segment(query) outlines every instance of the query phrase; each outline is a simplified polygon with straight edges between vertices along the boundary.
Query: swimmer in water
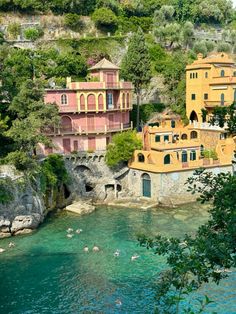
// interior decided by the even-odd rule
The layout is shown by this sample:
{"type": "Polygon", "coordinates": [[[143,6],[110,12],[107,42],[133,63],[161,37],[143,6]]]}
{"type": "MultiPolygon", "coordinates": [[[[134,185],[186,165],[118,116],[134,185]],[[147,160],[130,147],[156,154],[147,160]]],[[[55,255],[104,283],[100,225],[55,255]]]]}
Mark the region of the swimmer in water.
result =
{"type": "Polygon", "coordinates": [[[88,246],[85,246],[83,249],[83,251],[87,253],[88,251],[89,253],[89,249],[88,246]]]}
{"type": "Polygon", "coordinates": [[[15,247],[15,243],[14,242],[10,242],[8,245],[9,248],[15,247]]]}
{"type": "Polygon", "coordinates": [[[67,231],[67,233],[69,233],[73,232],[73,229],[72,228],[68,228],[67,231]]]}
{"type": "Polygon", "coordinates": [[[119,257],[120,255],[120,250],[117,249],[114,253],[113,256],[115,257],[119,257]]]}
{"type": "Polygon", "coordinates": [[[140,256],[136,254],[135,254],[131,257],[131,261],[133,261],[139,258],[140,256]]]}
{"type": "Polygon", "coordinates": [[[98,246],[94,245],[93,250],[93,252],[99,252],[100,250],[98,246]]]}
{"type": "Polygon", "coordinates": [[[73,236],[73,234],[67,234],[68,239],[69,238],[72,238],[73,236]]]}
{"type": "Polygon", "coordinates": [[[3,253],[5,250],[6,249],[0,248],[0,253],[3,253]]]}
{"type": "Polygon", "coordinates": [[[80,234],[82,231],[82,229],[77,229],[76,232],[78,234],[80,234]]]}
{"type": "Polygon", "coordinates": [[[116,299],[118,300],[115,300],[116,306],[120,307],[122,304],[121,300],[120,299],[116,299]]]}

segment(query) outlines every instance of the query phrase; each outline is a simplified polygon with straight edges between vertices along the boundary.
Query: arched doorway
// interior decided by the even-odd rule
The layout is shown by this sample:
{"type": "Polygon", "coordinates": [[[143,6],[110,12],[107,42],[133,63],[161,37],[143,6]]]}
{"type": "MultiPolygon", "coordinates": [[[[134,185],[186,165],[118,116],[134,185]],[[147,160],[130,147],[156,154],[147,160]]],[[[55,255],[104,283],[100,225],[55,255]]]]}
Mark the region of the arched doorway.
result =
{"type": "Polygon", "coordinates": [[[149,175],[145,173],[145,174],[142,175],[142,195],[145,197],[149,197],[150,199],[151,195],[151,179],[149,175]]]}
{"type": "Polygon", "coordinates": [[[190,115],[190,121],[198,121],[198,117],[195,111],[193,110],[190,115]]]}
{"type": "Polygon", "coordinates": [[[70,117],[68,116],[63,116],[61,119],[61,125],[62,131],[67,132],[73,131],[72,130],[72,121],[70,117]]]}

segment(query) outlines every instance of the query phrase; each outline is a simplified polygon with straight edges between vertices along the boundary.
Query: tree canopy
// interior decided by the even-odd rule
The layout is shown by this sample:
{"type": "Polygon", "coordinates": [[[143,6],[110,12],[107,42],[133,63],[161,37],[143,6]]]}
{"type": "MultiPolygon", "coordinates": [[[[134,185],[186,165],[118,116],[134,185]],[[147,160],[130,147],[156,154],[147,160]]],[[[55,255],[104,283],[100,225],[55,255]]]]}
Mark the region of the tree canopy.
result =
{"type": "Polygon", "coordinates": [[[142,147],[142,143],[141,139],[138,138],[136,132],[134,131],[127,131],[119,134],[115,134],[112,139],[112,142],[108,145],[107,149],[106,158],[106,162],[108,166],[113,167],[118,165],[121,163],[127,163],[132,156],[134,151],[134,150],[143,148],[142,147]]]}
{"type": "MultiPolygon", "coordinates": [[[[195,236],[185,235],[183,239],[173,238],[169,239],[158,235],[154,238],[148,238],[140,235],[139,240],[141,245],[153,250],[156,254],[166,256],[167,260],[168,269],[161,273],[157,286],[157,299],[158,313],[194,313],[191,304],[184,307],[181,301],[187,296],[198,289],[202,284],[212,281],[218,284],[221,279],[225,278],[228,274],[228,268],[236,266],[236,198],[236,177],[228,173],[223,173],[215,175],[211,172],[206,172],[200,169],[194,176],[188,179],[189,189],[192,193],[200,193],[199,199],[202,203],[211,201],[210,218],[208,222],[200,227],[195,236]]],[[[207,296],[205,301],[202,302],[198,313],[202,313],[204,308],[210,302],[207,296]]]]}

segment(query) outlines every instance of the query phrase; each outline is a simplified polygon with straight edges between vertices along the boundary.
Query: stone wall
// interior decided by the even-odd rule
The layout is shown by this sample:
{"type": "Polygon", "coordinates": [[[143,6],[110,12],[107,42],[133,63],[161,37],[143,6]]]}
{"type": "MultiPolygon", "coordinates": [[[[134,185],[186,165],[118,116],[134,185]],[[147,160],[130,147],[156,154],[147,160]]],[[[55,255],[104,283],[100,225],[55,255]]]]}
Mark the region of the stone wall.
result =
{"type": "MultiPolygon", "coordinates": [[[[193,195],[187,191],[187,185],[185,185],[187,179],[193,175],[194,171],[192,170],[188,170],[179,172],[163,173],[154,173],[141,171],[133,169],[130,169],[128,176],[128,182],[129,186],[133,193],[136,197],[140,197],[143,195],[142,176],[144,174],[149,174],[151,181],[151,199],[157,203],[169,206],[192,202],[197,199],[197,195],[193,195]]],[[[232,166],[227,166],[223,167],[216,167],[208,169],[207,171],[211,171],[215,174],[222,172],[228,172],[232,173],[232,166]]]]}

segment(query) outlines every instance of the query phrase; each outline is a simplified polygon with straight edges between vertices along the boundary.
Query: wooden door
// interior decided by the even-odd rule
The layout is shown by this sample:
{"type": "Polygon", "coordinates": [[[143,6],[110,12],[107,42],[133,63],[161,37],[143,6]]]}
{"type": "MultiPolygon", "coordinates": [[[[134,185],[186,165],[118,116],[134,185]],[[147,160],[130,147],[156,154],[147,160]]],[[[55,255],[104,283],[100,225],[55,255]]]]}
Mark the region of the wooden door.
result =
{"type": "Polygon", "coordinates": [[[67,154],[71,152],[71,143],[70,139],[63,139],[63,149],[65,154],[67,154]]]}
{"type": "Polygon", "coordinates": [[[87,130],[91,132],[91,131],[95,131],[95,122],[94,115],[88,115],[87,118],[87,130]]]}
{"type": "Polygon", "coordinates": [[[144,197],[149,197],[150,199],[151,195],[151,180],[149,175],[148,174],[144,174],[142,177],[142,191],[143,189],[142,193],[144,197]]]}
{"type": "Polygon", "coordinates": [[[94,137],[88,137],[88,150],[91,151],[95,151],[96,149],[96,138],[94,137]]]}

